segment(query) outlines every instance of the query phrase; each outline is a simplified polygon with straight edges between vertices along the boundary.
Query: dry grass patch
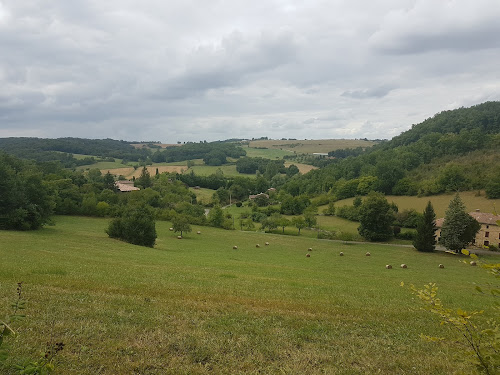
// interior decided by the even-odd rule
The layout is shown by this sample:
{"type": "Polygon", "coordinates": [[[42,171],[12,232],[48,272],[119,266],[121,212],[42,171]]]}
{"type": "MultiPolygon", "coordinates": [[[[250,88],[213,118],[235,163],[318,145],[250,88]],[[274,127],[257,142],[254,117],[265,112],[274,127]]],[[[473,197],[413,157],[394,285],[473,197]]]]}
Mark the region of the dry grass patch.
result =
{"type": "Polygon", "coordinates": [[[325,153],[339,149],[363,147],[370,147],[376,143],[371,141],[344,139],[326,139],[324,140],[265,140],[251,141],[249,145],[251,147],[264,147],[284,150],[299,153],[311,154],[317,152],[325,153]]]}

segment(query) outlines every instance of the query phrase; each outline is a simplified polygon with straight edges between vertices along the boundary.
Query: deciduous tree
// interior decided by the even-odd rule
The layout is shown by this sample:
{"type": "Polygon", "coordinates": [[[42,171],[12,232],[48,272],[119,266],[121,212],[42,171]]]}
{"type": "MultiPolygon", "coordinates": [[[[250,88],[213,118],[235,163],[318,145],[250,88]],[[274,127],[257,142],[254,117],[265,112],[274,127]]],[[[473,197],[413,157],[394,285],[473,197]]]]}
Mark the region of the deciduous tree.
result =
{"type": "Polygon", "coordinates": [[[393,235],[393,231],[391,225],[394,219],[393,210],[384,195],[380,193],[371,192],[363,202],[359,209],[360,221],[360,225],[358,229],[359,234],[370,241],[381,241],[389,239],[393,235]]]}

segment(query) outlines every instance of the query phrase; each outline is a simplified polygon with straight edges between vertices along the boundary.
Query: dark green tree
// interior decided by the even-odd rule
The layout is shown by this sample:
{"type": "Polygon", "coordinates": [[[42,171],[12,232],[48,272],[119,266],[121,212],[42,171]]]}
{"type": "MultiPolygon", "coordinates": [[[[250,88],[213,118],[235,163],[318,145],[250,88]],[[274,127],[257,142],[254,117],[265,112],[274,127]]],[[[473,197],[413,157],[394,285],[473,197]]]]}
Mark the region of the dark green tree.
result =
{"type": "Polygon", "coordinates": [[[458,194],[453,198],[450,202],[445,214],[443,225],[441,230],[440,243],[448,249],[457,252],[459,252],[474,240],[476,235],[480,228],[480,224],[466,212],[465,206],[458,194]]]}
{"type": "Polygon", "coordinates": [[[224,223],[224,217],[223,212],[220,206],[219,207],[218,205],[213,207],[210,211],[208,215],[208,220],[211,226],[222,228],[224,223]]]}
{"type": "Polygon", "coordinates": [[[54,199],[48,186],[42,179],[42,174],[38,171],[34,165],[5,154],[0,153],[0,229],[31,230],[38,229],[48,222],[55,206],[54,199]]]}
{"type": "Polygon", "coordinates": [[[315,226],[317,223],[316,212],[317,214],[317,208],[313,206],[309,206],[304,212],[304,218],[306,225],[306,226],[311,228],[315,226]]]}
{"type": "Polygon", "coordinates": [[[323,214],[327,216],[331,216],[335,215],[335,205],[333,201],[330,201],[327,208],[323,210],[323,214]]]}
{"type": "Polygon", "coordinates": [[[109,236],[113,238],[119,239],[132,244],[144,246],[153,247],[155,243],[157,236],[154,217],[152,210],[145,207],[136,206],[138,207],[130,207],[124,210],[119,217],[113,219],[110,223],[106,231],[109,236]]]}
{"type": "Polygon", "coordinates": [[[413,241],[413,245],[418,251],[425,252],[432,252],[435,250],[436,240],[436,232],[437,228],[435,222],[436,216],[432,205],[430,201],[429,201],[423,213],[423,216],[419,218],[417,226],[417,232],[415,240],[413,241]]]}
{"type": "Polygon", "coordinates": [[[187,216],[183,214],[176,214],[172,219],[172,225],[174,232],[180,232],[181,238],[183,233],[184,232],[191,232],[192,230],[187,216]]]}
{"type": "Polygon", "coordinates": [[[492,199],[499,199],[500,197],[500,172],[496,172],[498,173],[492,177],[486,184],[486,190],[485,188],[487,198],[492,199]]]}
{"type": "Polygon", "coordinates": [[[280,216],[281,215],[277,214],[272,215],[272,216],[264,218],[261,222],[261,227],[264,231],[269,230],[269,232],[270,232],[275,229],[280,225],[280,216]]]}
{"type": "Polygon", "coordinates": [[[280,216],[279,220],[278,222],[280,227],[282,227],[282,232],[284,235],[284,229],[291,224],[291,221],[286,218],[287,217],[280,216]]]}
{"type": "Polygon", "coordinates": [[[293,225],[298,229],[298,233],[300,236],[300,232],[302,228],[306,227],[306,223],[304,217],[300,216],[296,216],[292,218],[292,225],[293,225]]]}
{"type": "Polygon", "coordinates": [[[113,176],[109,171],[104,175],[103,180],[104,189],[107,189],[112,191],[116,191],[115,181],[113,176]]]}
{"type": "Polygon", "coordinates": [[[143,189],[147,188],[152,186],[152,182],[150,174],[146,167],[147,166],[144,166],[141,172],[140,177],[135,180],[135,184],[134,185],[143,189]]]}
{"type": "Polygon", "coordinates": [[[374,192],[371,192],[363,202],[359,209],[360,225],[358,229],[359,234],[370,241],[381,241],[386,240],[392,237],[393,233],[391,226],[394,219],[394,215],[390,205],[383,194],[374,192]]]}

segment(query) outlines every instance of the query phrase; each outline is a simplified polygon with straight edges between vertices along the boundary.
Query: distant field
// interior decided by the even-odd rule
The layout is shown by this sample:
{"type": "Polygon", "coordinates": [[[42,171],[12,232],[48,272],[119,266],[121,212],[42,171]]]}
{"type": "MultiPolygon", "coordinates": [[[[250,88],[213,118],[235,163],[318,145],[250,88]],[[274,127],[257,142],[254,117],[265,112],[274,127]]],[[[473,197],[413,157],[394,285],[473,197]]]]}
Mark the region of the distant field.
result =
{"type": "Polygon", "coordinates": [[[215,191],[215,190],[203,188],[195,189],[191,187],[191,188],[188,189],[194,193],[195,193],[198,202],[202,204],[206,204],[212,201],[212,197],[215,191]]]}
{"type": "Polygon", "coordinates": [[[325,153],[339,149],[362,147],[369,147],[375,144],[376,142],[359,140],[339,139],[332,139],[330,140],[267,140],[251,141],[249,145],[251,147],[264,147],[283,150],[284,151],[290,151],[298,154],[302,153],[311,154],[316,152],[325,153]]]}
{"type": "Polygon", "coordinates": [[[216,173],[219,168],[223,172],[224,176],[240,176],[255,177],[255,175],[249,175],[241,174],[236,171],[236,167],[233,163],[232,165],[212,166],[200,165],[196,165],[188,170],[190,171],[194,171],[195,175],[206,176],[216,173]]]}
{"type": "Polygon", "coordinates": [[[284,155],[285,156],[291,155],[294,153],[292,152],[278,149],[274,148],[269,148],[261,149],[250,147],[246,147],[244,146],[243,148],[246,152],[248,157],[259,157],[269,159],[282,159],[284,155]]]}
{"type": "MultiPolygon", "coordinates": [[[[97,157],[93,155],[79,154],[72,154],[75,159],[80,160],[81,160],[88,157],[92,157],[97,158],[97,157]]],[[[120,161],[121,163],[121,160],[120,161]]]]}
{"type": "MultiPolygon", "coordinates": [[[[421,287],[428,282],[437,282],[442,301],[452,309],[486,310],[481,322],[493,315],[493,301],[473,291],[476,284],[483,285],[493,279],[484,270],[461,263],[457,257],[444,254],[422,254],[408,248],[370,244],[356,245],[295,236],[285,236],[197,227],[181,241],[168,229],[171,223],[157,222],[158,240],[154,249],[139,247],[108,238],[104,231],[109,220],[75,217],[55,217],[56,225],[34,232],[0,231],[0,260],[0,314],[4,316],[15,297],[17,282],[23,281],[23,297],[27,300],[25,320],[14,325],[19,334],[12,342],[11,359],[25,357],[35,358],[50,338],[64,342],[66,348],[58,354],[55,374],[75,375],[148,374],[396,374],[429,374],[474,373],[474,368],[457,359],[457,349],[441,343],[431,343],[420,339],[420,334],[448,337],[448,329],[439,325],[438,319],[423,311],[408,289],[400,287],[401,281],[421,287]],[[309,259],[304,256],[310,246],[313,250],[309,259]],[[395,269],[385,270],[385,264],[392,264],[395,269]],[[399,268],[400,263],[407,263],[408,269],[399,268]]],[[[18,372],[3,371],[7,375],[18,372]]]]}
{"type": "MultiPolygon", "coordinates": [[[[392,196],[387,196],[387,201],[396,203],[400,210],[413,208],[422,213],[428,201],[431,201],[438,218],[443,217],[451,199],[453,198],[454,194],[445,195],[422,197],[392,196]]],[[[482,196],[476,196],[476,192],[461,192],[460,196],[466,206],[468,212],[474,211],[478,209],[482,212],[493,213],[496,211],[500,215],[500,199],[486,199],[483,191],[482,196]]],[[[336,206],[351,205],[353,198],[349,199],[343,200],[334,203],[336,206]]]]}
{"type": "Polygon", "coordinates": [[[94,169],[96,168],[101,170],[106,170],[111,169],[124,168],[124,164],[120,163],[122,162],[114,161],[116,162],[99,162],[94,164],[81,166],[77,167],[77,170],[83,170],[94,169]]]}
{"type": "Polygon", "coordinates": [[[293,165],[297,166],[301,174],[304,174],[314,169],[318,169],[318,168],[311,165],[298,163],[290,162],[285,162],[285,167],[288,167],[293,164],[293,165]]]}
{"type": "MultiPolygon", "coordinates": [[[[101,169],[101,173],[107,173],[108,171],[112,174],[117,176],[122,175],[127,179],[131,179],[134,177],[139,177],[142,171],[142,167],[138,167],[135,171],[133,167],[121,167],[123,168],[105,169],[101,169]]],[[[164,165],[152,166],[147,166],[147,169],[151,176],[154,176],[156,173],[157,168],[159,173],[169,172],[170,173],[183,173],[183,171],[187,170],[187,166],[164,165]]]]}
{"type": "MultiPolygon", "coordinates": [[[[181,144],[176,144],[178,143],[170,144],[166,144],[160,143],[162,144],[157,143],[153,143],[154,145],[159,146],[162,148],[171,147],[179,147],[183,145],[181,144]]],[[[132,144],[130,145],[136,148],[140,148],[147,147],[147,144],[145,143],[140,143],[136,144],[132,144]]]]}

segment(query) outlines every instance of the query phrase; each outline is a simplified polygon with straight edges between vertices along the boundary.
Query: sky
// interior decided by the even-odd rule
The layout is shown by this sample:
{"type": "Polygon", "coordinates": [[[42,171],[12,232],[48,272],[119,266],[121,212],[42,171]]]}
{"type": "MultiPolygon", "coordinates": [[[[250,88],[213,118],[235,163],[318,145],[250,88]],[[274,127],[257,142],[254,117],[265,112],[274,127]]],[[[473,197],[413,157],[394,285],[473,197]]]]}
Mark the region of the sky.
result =
{"type": "Polygon", "coordinates": [[[165,143],[259,137],[309,139],[346,138],[389,139],[439,112],[500,99],[500,0],[296,0],[140,0],[0,0],[0,137],[59,137],[108,138],[135,141],[160,141],[165,143]]]}

